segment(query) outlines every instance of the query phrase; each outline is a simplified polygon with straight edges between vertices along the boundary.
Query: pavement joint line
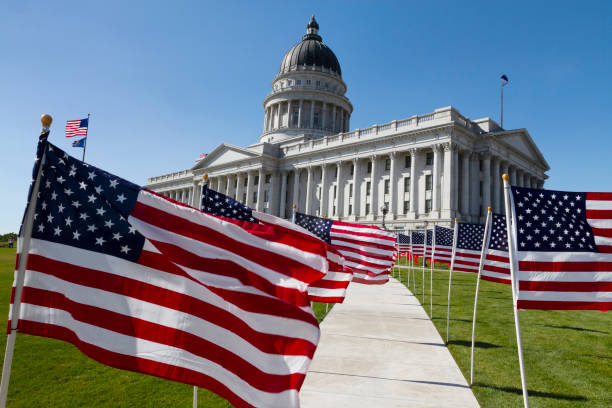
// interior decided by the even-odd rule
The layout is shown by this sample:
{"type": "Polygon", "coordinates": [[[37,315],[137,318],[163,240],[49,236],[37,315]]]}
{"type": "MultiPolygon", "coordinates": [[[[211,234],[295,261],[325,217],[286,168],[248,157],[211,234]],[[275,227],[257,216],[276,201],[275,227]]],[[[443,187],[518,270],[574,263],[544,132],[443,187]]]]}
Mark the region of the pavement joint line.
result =
{"type": "Polygon", "coordinates": [[[309,372],[320,374],[325,374],[334,375],[355,377],[362,378],[367,378],[380,380],[401,382],[405,382],[425,384],[434,385],[447,386],[470,389],[470,387],[465,385],[454,383],[443,382],[422,380],[400,379],[383,377],[369,376],[354,374],[345,373],[331,372],[317,371],[313,370],[309,372]]]}
{"type": "Polygon", "coordinates": [[[327,336],[338,336],[355,338],[359,338],[369,340],[387,341],[392,342],[397,342],[413,344],[429,345],[434,346],[440,346],[445,347],[447,346],[443,343],[419,342],[403,340],[388,338],[384,338],[368,336],[360,336],[344,334],[336,333],[326,333],[327,336]]]}

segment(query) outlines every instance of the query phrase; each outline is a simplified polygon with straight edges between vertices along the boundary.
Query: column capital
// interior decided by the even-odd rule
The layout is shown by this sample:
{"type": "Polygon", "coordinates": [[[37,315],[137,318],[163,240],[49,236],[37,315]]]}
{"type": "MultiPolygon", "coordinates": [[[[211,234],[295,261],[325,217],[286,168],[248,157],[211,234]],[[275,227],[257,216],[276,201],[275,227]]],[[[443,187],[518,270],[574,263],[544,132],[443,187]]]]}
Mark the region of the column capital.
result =
{"type": "Polygon", "coordinates": [[[444,151],[455,151],[458,149],[458,145],[455,143],[451,142],[447,142],[443,144],[443,147],[444,151]]]}
{"type": "Polygon", "coordinates": [[[325,162],[321,164],[321,168],[324,169],[326,169],[328,165],[328,164],[329,163],[325,162]]]}
{"type": "Polygon", "coordinates": [[[390,158],[394,158],[397,157],[398,153],[397,151],[391,151],[389,154],[390,158]]]}
{"type": "Polygon", "coordinates": [[[417,148],[411,148],[408,150],[412,156],[416,155],[416,154],[418,150],[417,148]]]}
{"type": "Polygon", "coordinates": [[[479,154],[481,159],[486,160],[488,159],[489,161],[491,158],[491,153],[489,152],[480,152],[479,154]]]}
{"type": "Polygon", "coordinates": [[[439,143],[437,143],[432,145],[431,146],[431,147],[434,152],[438,152],[442,150],[443,149],[443,145],[439,143]]]}
{"type": "Polygon", "coordinates": [[[357,164],[360,158],[358,157],[354,157],[352,160],[353,163],[356,164],[357,164]]]}

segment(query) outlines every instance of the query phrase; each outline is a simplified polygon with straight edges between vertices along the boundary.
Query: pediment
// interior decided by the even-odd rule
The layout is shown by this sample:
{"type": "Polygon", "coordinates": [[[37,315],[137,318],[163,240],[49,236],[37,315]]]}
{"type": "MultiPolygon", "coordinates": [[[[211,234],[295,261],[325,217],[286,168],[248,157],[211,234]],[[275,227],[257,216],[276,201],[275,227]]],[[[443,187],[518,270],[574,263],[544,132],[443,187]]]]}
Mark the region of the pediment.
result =
{"type": "Polygon", "coordinates": [[[523,129],[515,132],[506,132],[503,134],[497,136],[497,140],[498,140],[510,146],[535,163],[539,163],[545,170],[549,170],[550,168],[544,157],[527,131],[523,129]]]}
{"type": "Polygon", "coordinates": [[[208,154],[206,158],[200,161],[192,168],[193,170],[211,167],[223,166],[235,162],[260,156],[260,154],[250,151],[246,149],[226,144],[222,144],[208,154]]]}

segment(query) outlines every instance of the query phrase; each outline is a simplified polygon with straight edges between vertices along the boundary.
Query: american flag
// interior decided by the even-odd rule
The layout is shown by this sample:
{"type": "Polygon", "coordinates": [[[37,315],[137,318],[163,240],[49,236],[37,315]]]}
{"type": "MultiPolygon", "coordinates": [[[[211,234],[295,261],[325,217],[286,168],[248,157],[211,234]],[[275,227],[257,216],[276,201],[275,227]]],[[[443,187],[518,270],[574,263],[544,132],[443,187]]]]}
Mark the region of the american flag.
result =
{"type": "Polygon", "coordinates": [[[431,259],[433,252],[433,230],[426,230],[425,232],[426,236],[425,255],[426,259],[432,260],[431,259]]]}
{"type": "Polygon", "coordinates": [[[326,247],[318,240],[306,235],[297,236],[277,227],[246,222],[228,222],[175,202],[73,158],[43,139],[37,162],[42,164],[37,193],[34,186],[31,202],[36,202],[31,243],[29,249],[18,322],[9,322],[9,327],[20,332],[59,339],[73,344],[89,357],[109,366],[144,373],[209,389],[224,397],[237,407],[299,406],[298,394],[319,339],[319,326],[311,310],[302,309],[308,303],[307,286],[327,273],[326,247]]]}
{"type": "Polygon", "coordinates": [[[434,242],[435,245],[434,250],[434,262],[442,262],[450,264],[452,256],[453,242],[454,234],[454,230],[449,228],[438,226],[434,226],[434,233],[435,237],[434,242]]]}
{"type": "Polygon", "coordinates": [[[487,280],[500,283],[511,284],[507,234],[506,219],[505,215],[496,214],[492,214],[489,243],[485,253],[485,259],[483,265],[483,269],[481,273],[481,279],[487,280]]]}
{"type": "Polygon", "coordinates": [[[457,239],[453,270],[458,271],[471,272],[478,273],[479,266],[483,244],[484,232],[484,225],[469,223],[457,223],[457,239]]]}
{"type": "Polygon", "coordinates": [[[353,270],[353,282],[372,284],[385,284],[389,278],[389,271],[393,264],[393,255],[396,238],[394,234],[374,226],[363,225],[325,219],[296,212],[295,223],[313,233],[324,241],[335,247],[345,257],[345,266],[353,270]]]}
{"type": "MultiPolygon", "coordinates": [[[[210,214],[231,219],[250,221],[249,222],[282,226],[291,230],[298,234],[305,234],[312,236],[310,232],[297,225],[278,217],[256,211],[246,206],[234,199],[211,189],[205,184],[202,190],[201,210],[210,214]]],[[[347,288],[353,277],[352,271],[344,266],[344,257],[332,246],[326,243],[329,268],[327,274],[321,279],[311,283],[308,287],[308,293],[312,301],[328,303],[340,303],[344,301],[347,288]]]]}
{"type": "Polygon", "coordinates": [[[571,192],[511,187],[513,219],[515,223],[511,232],[515,243],[518,267],[518,309],[578,309],[609,310],[612,306],[612,193],[571,192]]]}
{"type": "Polygon", "coordinates": [[[408,259],[410,255],[410,237],[409,235],[401,234],[402,233],[398,234],[397,244],[397,248],[399,253],[399,258],[401,259],[402,255],[408,259]]]}
{"type": "Polygon", "coordinates": [[[66,137],[83,136],[87,136],[88,124],[88,118],[84,119],[78,120],[73,120],[67,121],[66,125],[66,129],[65,131],[66,137]]]}
{"type": "Polygon", "coordinates": [[[411,245],[412,255],[414,258],[415,262],[418,262],[419,258],[425,254],[425,239],[423,231],[411,231],[411,245]]]}

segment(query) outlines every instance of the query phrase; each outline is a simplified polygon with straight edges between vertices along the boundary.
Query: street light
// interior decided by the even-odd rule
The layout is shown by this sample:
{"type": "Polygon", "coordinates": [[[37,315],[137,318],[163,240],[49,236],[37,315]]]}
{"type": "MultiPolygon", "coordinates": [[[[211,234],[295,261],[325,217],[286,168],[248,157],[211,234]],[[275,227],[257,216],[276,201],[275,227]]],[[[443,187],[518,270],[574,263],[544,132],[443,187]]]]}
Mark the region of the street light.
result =
{"type": "Polygon", "coordinates": [[[385,222],[385,217],[388,212],[388,205],[387,203],[383,203],[385,204],[381,207],[381,211],[383,215],[382,222],[382,228],[385,229],[386,229],[385,222]]]}

